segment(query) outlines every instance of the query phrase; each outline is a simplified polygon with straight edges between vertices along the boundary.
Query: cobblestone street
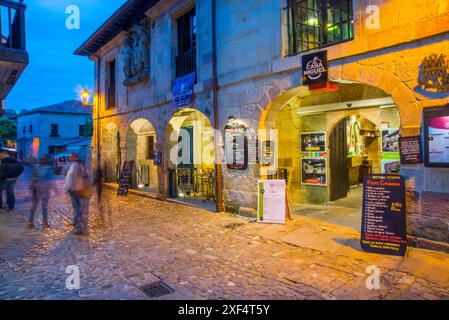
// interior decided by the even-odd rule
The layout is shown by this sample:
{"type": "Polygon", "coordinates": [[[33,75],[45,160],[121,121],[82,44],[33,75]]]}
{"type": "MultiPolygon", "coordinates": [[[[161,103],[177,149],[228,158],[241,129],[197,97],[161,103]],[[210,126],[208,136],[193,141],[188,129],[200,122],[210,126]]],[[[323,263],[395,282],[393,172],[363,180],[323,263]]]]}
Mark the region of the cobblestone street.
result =
{"type": "Polygon", "coordinates": [[[449,254],[410,248],[405,258],[362,253],[358,244],[358,233],[351,229],[300,216],[285,226],[259,224],[227,214],[219,214],[183,205],[130,195],[125,198],[118,198],[114,192],[105,190],[103,209],[92,202],[90,209],[88,236],[78,236],[72,233],[72,212],[66,195],[55,196],[51,201],[50,222],[52,229],[43,231],[37,221],[38,231],[29,231],[26,227],[26,219],[31,203],[26,181],[20,180],[17,187],[17,210],[13,213],[0,212],[0,299],[149,299],[138,287],[162,280],[174,289],[174,293],[163,296],[162,299],[449,299],[449,254]],[[77,265],[81,273],[81,288],[77,290],[66,290],[66,266],[77,265]],[[367,290],[365,283],[368,275],[365,271],[369,265],[377,265],[381,271],[380,290],[367,290]]]}

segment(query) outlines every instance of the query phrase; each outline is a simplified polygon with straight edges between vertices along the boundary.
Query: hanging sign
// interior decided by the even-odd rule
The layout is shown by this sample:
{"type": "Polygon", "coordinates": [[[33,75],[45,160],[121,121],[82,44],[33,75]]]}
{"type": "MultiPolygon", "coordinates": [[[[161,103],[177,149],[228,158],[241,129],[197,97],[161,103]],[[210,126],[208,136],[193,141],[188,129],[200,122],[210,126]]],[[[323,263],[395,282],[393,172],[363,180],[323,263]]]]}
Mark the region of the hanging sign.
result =
{"type": "Polygon", "coordinates": [[[400,158],[401,164],[418,164],[423,162],[422,152],[421,139],[421,135],[416,136],[400,137],[399,140],[400,158]]]}
{"type": "Polygon", "coordinates": [[[229,169],[242,170],[246,170],[248,166],[248,140],[246,134],[246,127],[243,125],[226,125],[225,128],[225,144],[226,164],[229,169]]]}
{"type": "Polygon", "coordinates": [[[327,51],[325,50],[323,51],[315,52],[310,54],[306,54],[302,56],[302,77],[303,85],[313,86],[320,85],[326,86],[328,79],[328,70],[327,51]]]}
{"type": "Polygon", "coordinates": [[[365,176],[364,180],[363,199],[361,237],[361,245],[364,251],[374,253],[391,255],[404,256],[406,252],[406,233],[405,184],[403,176],[392,174],[371,174],[365,176]]]}
{"type": "Polygon", "coordinates": [[[196,71],[186,75],[175,79],[172,90],[173,98],[173,106],[177,108],[191,106],[194,100],[194,87],[196,75],[196,71]]]}
{"type": "Polygon", "coordinates": [[[258,180],[258,204],[257,221],[265,223],[276,223],[285,224],[286,203],[285,199],[286,191],[286,182],[283,178],[282,180],[258,180]]]}
{"type": "Polygon", "coordinates": [[[134,165],[134,161],[132,160],[125,160],[123,164],[123,168],[119,178],[119,183],[117,195],[127,196],[131,183],[131,181],[134,165]]]}

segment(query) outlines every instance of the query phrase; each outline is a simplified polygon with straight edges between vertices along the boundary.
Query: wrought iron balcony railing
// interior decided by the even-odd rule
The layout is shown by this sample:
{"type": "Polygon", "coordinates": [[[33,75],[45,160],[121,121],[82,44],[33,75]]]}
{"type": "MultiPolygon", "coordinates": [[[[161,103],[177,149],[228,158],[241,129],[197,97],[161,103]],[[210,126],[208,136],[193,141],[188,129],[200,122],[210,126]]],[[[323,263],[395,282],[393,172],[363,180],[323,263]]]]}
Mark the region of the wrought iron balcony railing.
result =
{"type": "Polygon", "coordinates": [[[180,77],[182,76],[193,72],[196,71],[196,47],[194,47],[182,53],[176,57],[176,77],[180,77]]]}
{"type": "Polygon", "coordinates": [[[5,47],[20,50],[26,50],[25,31],[25,14],[26,6],[23,2],[23,0],[16,1],[10,0],[0,0],[0,48],[5,47]]]}

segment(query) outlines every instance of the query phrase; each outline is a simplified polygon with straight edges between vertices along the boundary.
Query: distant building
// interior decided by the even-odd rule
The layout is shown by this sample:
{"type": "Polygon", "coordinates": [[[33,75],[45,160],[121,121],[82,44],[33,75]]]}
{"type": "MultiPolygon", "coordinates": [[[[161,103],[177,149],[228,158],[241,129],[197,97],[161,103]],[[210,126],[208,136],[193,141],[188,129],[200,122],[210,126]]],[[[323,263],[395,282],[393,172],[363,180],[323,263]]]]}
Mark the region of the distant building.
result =
{"type": "Polygon", "coordinates": [[[19,154],[22,153],[25,159],[31,157],[39,158],[47,154],[53,154],[65,152],[70,144],[76,143],[83,141],[84,145],[90,146],[90,142],[85,141],[87,133],[87,125],[92,122],[92,111],[90,107],[85,106],[79,101],[71,100],[53,105],[37,108],[31,110],[23,111],[18,115],[18,137],[17,141],[19,154]]]}
{"type": "Polygon", "coordinates": [[[0,117],[4,112],[4,100],[11,90],[27,65],[29,61],[28,54],[26,50],[25,31],[25,14],[26,6],[23,2],[23,0],[19,1],[10,0],[8,1],[0,1],[0,33],[0,117]]]}
{"type": "Polygon", "coordinates": [[[17,122],[17,114],[15,110],[11,109],[7,109],[6,111],[5,109],[5,112],[2,117],[5,118],[6,118],[14,122],[17,122]]]}

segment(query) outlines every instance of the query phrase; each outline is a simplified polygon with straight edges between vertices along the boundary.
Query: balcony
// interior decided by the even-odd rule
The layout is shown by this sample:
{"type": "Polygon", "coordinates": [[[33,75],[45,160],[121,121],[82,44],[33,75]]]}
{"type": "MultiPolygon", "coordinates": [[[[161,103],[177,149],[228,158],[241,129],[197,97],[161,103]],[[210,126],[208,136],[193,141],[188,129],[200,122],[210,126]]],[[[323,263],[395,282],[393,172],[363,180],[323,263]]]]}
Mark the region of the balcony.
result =
{"type": "Polygon", "coordinates": [[[176,77],[180,77],[193,72],[196,71],[196,47],[194,47],[182,53],[176,57],[176,77]]]}
{"type": "MultiPolygon", "coordinates": [[[[22,0],[17,1],[9,0],[0,0],[0,100],[4,100],[11,90],[25,68],[28,64],[28,54],[26,50],[25,23],[25,14],[26,6],[22,0]]],[[[3,110],[0,110],[1,115],[3,110]]]]}

